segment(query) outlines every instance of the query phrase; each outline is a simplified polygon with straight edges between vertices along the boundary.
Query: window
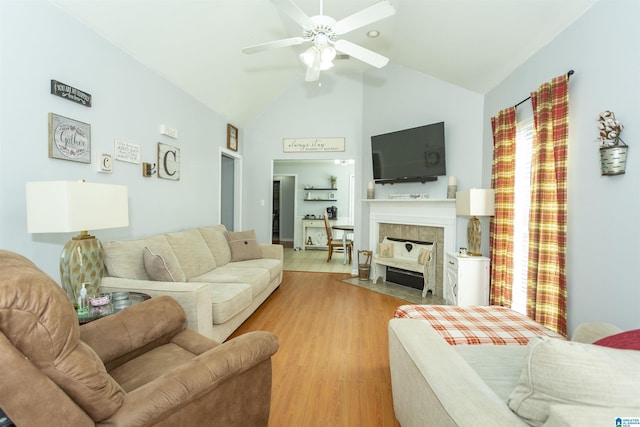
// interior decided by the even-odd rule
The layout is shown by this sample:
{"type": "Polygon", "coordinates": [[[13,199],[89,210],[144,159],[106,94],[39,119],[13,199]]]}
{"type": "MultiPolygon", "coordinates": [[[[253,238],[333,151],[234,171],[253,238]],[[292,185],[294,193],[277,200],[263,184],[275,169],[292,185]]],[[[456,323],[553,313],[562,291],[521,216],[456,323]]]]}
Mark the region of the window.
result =
{"type": "Polygon", "coordinates": [[[516,138],[515,185],[514,194],[514,224],[513,247],[513,275],[512,298],[512,309],[526,315],[527,299],[529,228],[529,217],[531,194],[531,165],[534,127],[532,107],[523,105],[517,109],[516,138]]]}

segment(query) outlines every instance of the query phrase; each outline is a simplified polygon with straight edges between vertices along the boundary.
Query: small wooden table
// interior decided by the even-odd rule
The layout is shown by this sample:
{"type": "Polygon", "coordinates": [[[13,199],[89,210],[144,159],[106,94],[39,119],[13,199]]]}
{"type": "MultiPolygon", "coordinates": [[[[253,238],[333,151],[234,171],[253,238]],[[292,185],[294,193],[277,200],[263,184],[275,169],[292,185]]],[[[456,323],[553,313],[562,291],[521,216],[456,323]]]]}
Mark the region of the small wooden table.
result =
{"type": "Polygon", "coordinates": [[[353,235],[354,231],[354,225],[334,225],[333,224],[332,229],[336,230],[340,230],[343,231],[342,237],[344,256],[344,264],[346,264],[348,255],[347,252],[347,244],[346,246],[347,235],[349,234],[353,235]]]}

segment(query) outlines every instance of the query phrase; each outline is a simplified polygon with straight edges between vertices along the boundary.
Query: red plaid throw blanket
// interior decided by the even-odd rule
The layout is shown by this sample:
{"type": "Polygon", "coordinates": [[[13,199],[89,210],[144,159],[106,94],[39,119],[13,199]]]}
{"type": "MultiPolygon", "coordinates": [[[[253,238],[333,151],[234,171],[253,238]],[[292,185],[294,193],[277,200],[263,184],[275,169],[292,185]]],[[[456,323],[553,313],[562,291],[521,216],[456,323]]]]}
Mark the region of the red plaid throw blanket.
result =
{"type": "Polygon", "coordinates": [[[544,335],[555,338],[566,339],[560,335],[544,327],[528,317],[510,309],[498,306],[477,306],[469,307],[430,305],[404,305],[397,308],[394,314],[395,318],[411,318],[427,321],[435,330],[439,332],[450,345],[473,344],[487,344],[502,345],[513,344],[526,345],[532,336],[544,335]]]}

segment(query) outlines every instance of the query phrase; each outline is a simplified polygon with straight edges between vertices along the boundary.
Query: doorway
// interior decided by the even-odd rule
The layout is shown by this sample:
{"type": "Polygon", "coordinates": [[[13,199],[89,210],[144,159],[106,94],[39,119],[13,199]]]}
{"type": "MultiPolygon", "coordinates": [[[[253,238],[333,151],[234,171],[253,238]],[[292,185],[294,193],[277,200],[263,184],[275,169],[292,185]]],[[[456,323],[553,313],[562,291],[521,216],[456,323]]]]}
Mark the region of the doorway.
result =
{"type": "Polygon", "coordinates": [[[295,236],[295,193],[297,178],[295,175],[274,175],[273,180],[272,203],[272,243],[281,244],[287,248],[293,248],[295,236]]]}
{"type": "Polygon", "coordinates": [[[242,227],[241,221],[242,179],[242,161],[241,157],[234,153],[223,150],[220,156],[220,193],[219,213],[220,223],[224,225],[229,231],[240,230],[242,227]]]}
{"type": "MultiPolygon", "coordinates": [[[[279,228],[280,240],[284,239],[283,235],[285,228],[285,212],[289,213],[286,220],[290,228],[294,248],[304,249],[306,240],[303,235],[303,220],[310,218],[322,218],[327,206],[337,207],[337,220],[342,224],[353,224],[355,213],[355,164],[352,160],[306,159],[273,159],[272,181],[280,180],[279,197],[279,228]],[[296,181],[292,183],[292,188],[289,192],[285,188],[281,177],[295,177],[296,181]],[[283,199],[289,193],[293,199],[289,208],[282,205],[283,199]],[[333,188],[331,178],[337,179],[337,185],[333,188]]],[[[324,227],[310,231],[326,236],[324,227]]]]}

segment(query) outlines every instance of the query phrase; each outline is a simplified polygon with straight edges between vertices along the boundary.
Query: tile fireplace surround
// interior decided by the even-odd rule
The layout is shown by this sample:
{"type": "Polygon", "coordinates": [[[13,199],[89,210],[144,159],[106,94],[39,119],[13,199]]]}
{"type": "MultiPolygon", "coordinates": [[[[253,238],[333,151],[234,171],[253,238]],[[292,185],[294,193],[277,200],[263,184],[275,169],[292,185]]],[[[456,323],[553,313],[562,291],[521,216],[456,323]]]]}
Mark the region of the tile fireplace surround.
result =
{"type": "Polygon", "coordinates": [[[371,199],[366,201],[370,206],[369,223],[369,242],[376,242],[372,245],[375,254],[377,250],[377,244],[387,237],[424,241],[436,242],[436,295],[442,297],[443,293],[443,277],[444,255],[447,251],[454,252],[456,239],[456,216],[455,199],[425,199],[407,200],[371,199]]]}

